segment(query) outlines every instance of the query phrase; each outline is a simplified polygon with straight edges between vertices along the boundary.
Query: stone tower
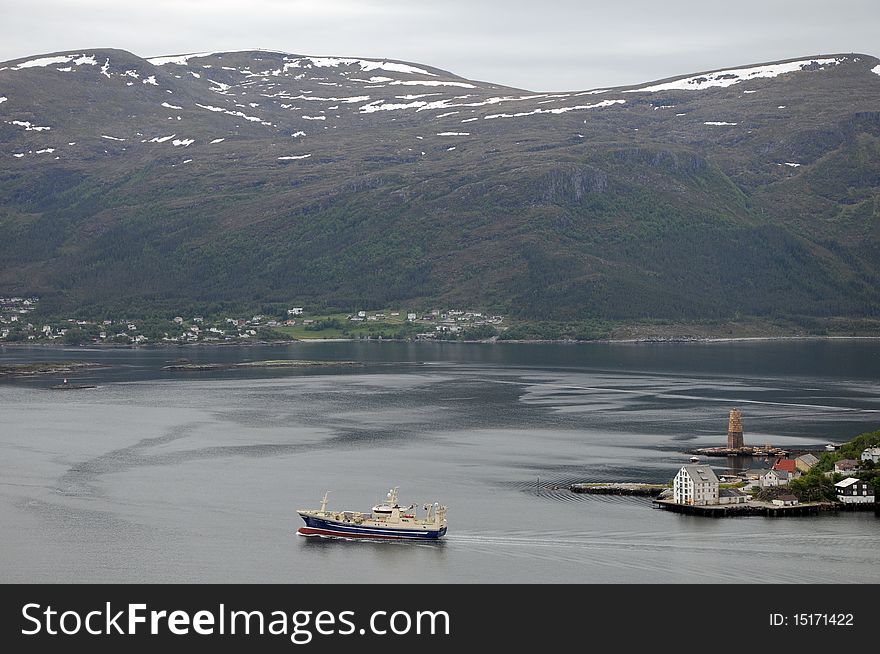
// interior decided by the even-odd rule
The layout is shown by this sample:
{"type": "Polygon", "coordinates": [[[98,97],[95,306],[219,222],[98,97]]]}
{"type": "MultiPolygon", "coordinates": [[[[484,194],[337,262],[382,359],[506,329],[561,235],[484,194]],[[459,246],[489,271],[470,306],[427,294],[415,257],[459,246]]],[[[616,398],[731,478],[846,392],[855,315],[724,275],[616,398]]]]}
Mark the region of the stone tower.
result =
{"type": "Polygon", "coordinates": [[[744,446],[743,438],[742,417],[740,410],[736,408],[731,408],[729,415],[729,424],[727,444],[727,449],[738,449],[744,446]]]}

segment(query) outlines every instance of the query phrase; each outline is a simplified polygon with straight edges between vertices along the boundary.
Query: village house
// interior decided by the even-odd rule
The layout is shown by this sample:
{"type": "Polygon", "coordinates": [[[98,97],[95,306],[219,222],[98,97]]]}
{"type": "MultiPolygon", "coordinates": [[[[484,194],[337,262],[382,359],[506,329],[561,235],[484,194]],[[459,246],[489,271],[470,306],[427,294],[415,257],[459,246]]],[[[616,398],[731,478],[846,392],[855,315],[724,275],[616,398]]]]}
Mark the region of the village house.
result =
{"type": "Polygon", "coordinates": [[[819,462],[818,458],[812,454],[807,453],[796,458],[795,461],[796,469],[805,475],[814,466],[819,462]]]}
{"type": "Polygon", "coordinates": [[[791,475],[787,472],[783,470],[769,470],[759,478],[759,484],[761,488],[767,488],[787,485],[791,479],[791,475]]]}
{"type": "Polygon", "coordinates": [[[849,473],[858,470],[859,466],[859,462],[854,459],[842,459],[835,462],[834,467],[834,472],[845,473],[849,473]]]}
{"type": "Polygon", "coordinates": [[[295,308],[290,308],[287,310],[287,314],[292,316],[295,315],[302,315],[304,311],[304,307],[293,307],[295,308]]]}
{"type": "Polygon", "coordinates": [[[788,472],[792,477],[796,477],[800,476],[800,472],[797,469],[796,460],[792,459],[778,458],[774,464],[772,469],[775,470],[788,472]]]}
{"type": "Polygon", "coordinates": [[[871,461],[876,465],[880,460],[880,447],[872,447],[870,448],[866,448],[862,453],[860,457],[861,461],[871,461]]]}
{"type": "Polygon", "coordinates": [[[875,500],[874,490],[872,486],[866,482],[853,477],[850,477],[835,484],[835,488],[837,495],[839,501],[846,503],[873,503],[875,500]]]}
{"type": "Polygon", "coordinates": [[[700,465],[684,465],[674,479],[673,486],[674,491],[673,495],[675,503],[693,505],[715,505],[719,503],[719,481],[713,470],[709,467],[700,465]]]}
{"type": "Polygon", "coordinates": [[[772,504],[779,506],[791,506],[796,505],[800,502],[796,496],[789,494],[783,494],[772,500],[772,504]]]}
{"type": "Polygon", "coordinates": [[[750,496],[741,490],[736,488],[725,488],[719,490],[719,495],[718,504],[739,504],[747,502],[750,500],[750,496]]]}

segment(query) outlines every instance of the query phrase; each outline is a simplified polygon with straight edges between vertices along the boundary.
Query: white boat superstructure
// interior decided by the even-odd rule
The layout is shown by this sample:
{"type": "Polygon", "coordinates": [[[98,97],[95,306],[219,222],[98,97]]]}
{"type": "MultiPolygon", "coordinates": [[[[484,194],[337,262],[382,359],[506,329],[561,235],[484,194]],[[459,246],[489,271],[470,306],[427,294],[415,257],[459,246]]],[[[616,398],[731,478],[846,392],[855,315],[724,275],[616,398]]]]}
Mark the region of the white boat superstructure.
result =
{"type": "Polygon", "coordinates": [[[447,530],[446,514],[448,508],[437,503],[423,505],[424,517],[419,517],[416,512],[414,503],[406,507],[400,507],[398,499],[398,488],[394,487],[389,491],[384,502],[374,505],[370,513],[354,511],[331,511],[327,509],[329,490],[324,494],[320,508],[314,510],[306,509],[297,511],[306,524],[297,531],[300,535],[352,538],[412,539],[427,540],[438,539],[444,536],[447,530]]]}

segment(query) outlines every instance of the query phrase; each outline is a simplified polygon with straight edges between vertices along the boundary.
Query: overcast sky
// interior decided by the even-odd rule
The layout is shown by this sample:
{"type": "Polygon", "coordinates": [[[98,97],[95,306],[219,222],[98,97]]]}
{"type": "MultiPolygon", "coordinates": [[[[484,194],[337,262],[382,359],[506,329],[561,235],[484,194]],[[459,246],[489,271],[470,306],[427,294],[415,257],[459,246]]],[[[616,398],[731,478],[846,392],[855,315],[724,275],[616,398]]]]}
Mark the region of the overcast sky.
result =
{"type": "Polygon", "coordinates": [[[569,90],[628,84],[716,68],[821,53],[856,52],[880,55],[880,0],[620,0],[599,2],[591,0],[157,0],[0,0],[0,61],[48,52],[97,47],[123,48],[140,56],[258,48],[313,55],[337,55],[400,59],[440,67],[465,77],[533,90],[569,90]]]}

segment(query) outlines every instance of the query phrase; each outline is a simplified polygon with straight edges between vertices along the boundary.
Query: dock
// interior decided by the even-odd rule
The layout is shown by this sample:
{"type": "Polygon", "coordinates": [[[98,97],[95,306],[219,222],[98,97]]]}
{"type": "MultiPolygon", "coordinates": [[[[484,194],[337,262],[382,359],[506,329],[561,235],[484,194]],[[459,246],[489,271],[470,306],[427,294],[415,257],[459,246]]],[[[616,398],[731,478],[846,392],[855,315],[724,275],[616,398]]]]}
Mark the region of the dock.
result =
{"type": "Polygon", "coordinates": [[[568,489],[574,493],[615,495],[643,496],[656,497],[666,490],[672,490],[668,485],[628,482],[600,482],[596,483],[574,483],[568,489]]]}
{"type": "Polygon", "coordinates": [[[765,457],[783,457],[787,456],[789,452],[781,448],[775,448],[743,446],[738,448],[720,447],[710,447],[693,449],[690,453],[694,455],[700,455],[708,457],[754,457],[758,458],[765,457]]]}
{"type": "Polygon", "coordinates": [[[818,502],[799,504],[788,506],[778,506],[770,503],[753,501],[743,504],[715,505],[692,505],[680,504],[670,500],[654,499],[653,507],[682,514],[717,518],[730,517],[760,516],[765,517],[794,517],[816,515],[827,512],[835,513],[842,511],[878,511],[877,503],[857,503],[847,504],[835,502],[818,502]]]}

